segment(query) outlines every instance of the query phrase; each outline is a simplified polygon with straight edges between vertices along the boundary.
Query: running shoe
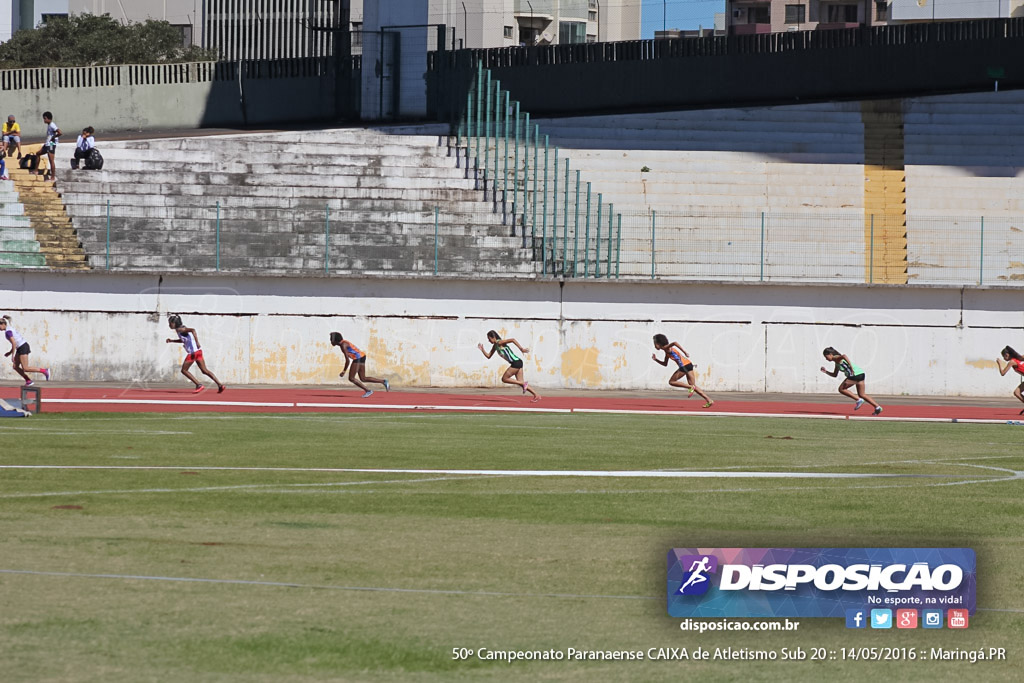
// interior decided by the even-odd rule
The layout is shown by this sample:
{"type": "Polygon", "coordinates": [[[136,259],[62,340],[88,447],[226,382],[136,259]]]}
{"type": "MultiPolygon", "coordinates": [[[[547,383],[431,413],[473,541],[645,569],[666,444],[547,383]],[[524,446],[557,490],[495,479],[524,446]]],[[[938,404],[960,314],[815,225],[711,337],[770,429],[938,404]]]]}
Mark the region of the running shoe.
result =
{"type": "Polygon", "coordinates": [[[858,399],[855,404],[854,410],[859,410],[860,407],[865,403],[865,399],[858,399]]]}
{"type": "Polygon", "coordinates": [[[30,380],[26,380],[24,386],[29,387],[34,385],[35,383],[34,381],[30,380]]]}
{"type": "Polygon", "coordinates": [[[883,410],[881,406],[877,406],[873,412],[873,415],[877,415],[881,414],[883,410]]]}
{"type": "Polygon", "coordinates": [[[44,375],[45,380],[49,381],[51,378],[51,373],[49,369],[47,368],[43,368],[42,371],[43,377],[44,375]]]}
{"type": "Polygon", "coordinates": [[[363,394],[362,398],[367,398],[371,396],[374,392],[372,390],[368,390],[363,394]]]}
{"type": "Polygon", "coordinates": [[[522,393],[525,395],[528,391],[529,384],[528,382],[524,382],[521,388],[522,388],[522,393]]]}
{"type": "Polygon", "coordinates": [[[690,398],[694,395],[695,391],[695,388],[691,387],[688,391],[688,398],[690,398]]]}
{"type": "Polygon", "coordinates": [[[390,386],[389,382],[386,378],[383,382],[384,387],[386,392],[390,392],[390,386]]]}
{"type": "Polygon", "coordinates": [[[198,385],[193,391],[194,395],[200,393],[205,390],[205,386],[203,385],[198,385]]]}
{"type": "Polygon", "coordinates": [[[223,393],[226,389],[226,385],[220,385],[218,388],[218,394],[223,393]]]}
{"type": "Polygon", "coordinates": [[[704,408],[708,408],[714,405],[714,401],[712,400],[710,400],[704,404],[703,407],[704,408]]]}

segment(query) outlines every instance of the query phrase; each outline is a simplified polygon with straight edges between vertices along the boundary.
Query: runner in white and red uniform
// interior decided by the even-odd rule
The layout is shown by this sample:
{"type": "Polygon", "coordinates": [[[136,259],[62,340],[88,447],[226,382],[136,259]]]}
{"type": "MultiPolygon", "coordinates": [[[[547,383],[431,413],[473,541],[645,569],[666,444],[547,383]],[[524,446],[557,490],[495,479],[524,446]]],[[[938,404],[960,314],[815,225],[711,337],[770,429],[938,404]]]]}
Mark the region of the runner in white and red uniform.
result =
{"type": "Polygon", "coordinates": [[[51,376],[50,370],[46,368],[33,368],[28,365],[31,350],[29,344],[24,338],[11,324],[11,316],[5,315],[0,318],[0,331],[11,346],[10,350],[4,354],[6,358],[13,356],[13,366],[16,372],[25,379],[25,386],[32,386],[35,382],[28,376],[29,372],[42,374],[47,381],[51,376]]]}
{"type": "Polygon", "coordinates": [[[203,355],[195,329],[183,326],[180,316],[172,315],[168,319],[169,327],[177,333],[178,339],[167,339],[166,343],[181,343],[185,349],[186,355],[180,370],[183,375],[195,384],[194,393],[199,393],[206,388],[188,371],[193,363],[197,364],[201,372],[212,379],[218,387],[218,393],[222,393],[226,388],[206,366],[203,355]]]}

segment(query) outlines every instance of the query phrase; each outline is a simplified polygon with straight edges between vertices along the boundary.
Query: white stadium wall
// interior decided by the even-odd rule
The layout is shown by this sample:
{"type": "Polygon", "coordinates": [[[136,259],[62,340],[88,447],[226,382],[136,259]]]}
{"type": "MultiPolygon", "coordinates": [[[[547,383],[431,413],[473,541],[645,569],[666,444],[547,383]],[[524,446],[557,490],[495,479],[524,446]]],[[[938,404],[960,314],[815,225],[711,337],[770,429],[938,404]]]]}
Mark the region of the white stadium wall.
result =
{"type": "Polygon", "coordinates": [[[670,371],[651,361],[653,333],[663,332],[689,350],[702,384],[710,391],[831,393],[839,382],[820,373],[822,347],[830,345],[847,354],[867,372],[869,392],[881,394],[996,396],[1010,393],[1014,379],[998,375],[994,360],[1004,344],[1024,346],[1024,315],[1019,306],[1019,290],[872,286],[742,285],[632,282],[529,282],[455,279],[265,278],[218,276],[0,272],[4,310],[33,347],[33,360],[55,368],[61,381],[104,381],[141,384],[176,380],[182,347],[168,343],[167,313],[178,313],[197,330],[211,369],[227,384],[338,384],[343,359],[327,342],[329,331],[341,331],[370,355],[369,373],[389,377],[396,386],[497,386],[502,362],[485,360],[476,347],[492,327],[532,348],[526,359],[527,376],[536,386],[599,389],[663,389],[670,371]]]}

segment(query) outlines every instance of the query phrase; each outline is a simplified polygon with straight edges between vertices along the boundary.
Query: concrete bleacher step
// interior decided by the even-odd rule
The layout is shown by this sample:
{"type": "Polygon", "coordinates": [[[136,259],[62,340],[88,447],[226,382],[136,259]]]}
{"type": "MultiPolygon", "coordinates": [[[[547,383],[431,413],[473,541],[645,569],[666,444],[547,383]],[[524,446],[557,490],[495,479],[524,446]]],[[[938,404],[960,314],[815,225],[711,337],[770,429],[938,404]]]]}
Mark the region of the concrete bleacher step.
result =
{"type": "MultiPolygon", "coordinates": [[[[433,177],[413,177],[397,175],[380,176],[372,175],[329,175],[269,173],[258,174],[200,173],[184,172],[179,174],[157,173],[148,173],[136,171],[116,171],[110,170],[91,175],[85,182],[74,179],[62,182],[61,189],[71,191],[87,182],[106,184],[108,192],[128,191],[130,184],[143,183],[179,185],[202,185],[206,186],[227,185],[238,187],[278,187],[282,186],[297,187],[314,184],[318,186],[345,189],[355,188],[412,190],[419,189],[436,188],[438,179],[433,177]]],[[[446,185],[454,189],[474,190],[473,180],[457,177],[445,179],[446,185]]]]}
{"type": "MultiPolygon", "coordinates": [[[[363,226],[384,225],[391,231],[399,230],[398,225],[415,226],[417,230],[433,232],[435,221],[433,212],[388,212],[378,211],[333,213],[329,224],[323,212],[310,211],[300,215],[289,212],[285,215],[249,211],[228,216],[221,215],[220,224],[222,230],[254,230],[267,233],[290,232],[294,231],[335,232],[347,229],[351,226],[363,226]]],[[[148,216],[139,215],[127,216],[114,214],[108,219],[101,210],[93,213],[73,213],[72,218],[79,229],[104,226],[109,222],[111,228],[133,228],[137,230],[153,230],[172,234],[189,232],[194,230],[212,232],[216,229],[217,221],[213,212],[199,211],[187,216],[188,209],[177,209],[181,215],[173,216],[170,212],[153,209],[148,216]]],[[[464,213],[447,213],[437,216],[438,227],[455,224],[472,225],[480,232],[500,230],[503,225],[498,214],[489,214],[485,217],[468,212],[464,213]]]]}
{"type": "Polygon", "coordinates": [[[47,266],[45,257],[42,253],[19,252],[0,252],[0,267],[13,268],[42,268],[47,266]]]}
{"type": "Polygon", "coordinates": [[[234,148],[244,145],[266,146],[271,145],[284,145],[291,151],[308,146],[312,147],[325,144],[363,144],[370,145],[393,144],[415,149],[441,147],[447,136],[435,134],[406,134],[392,135],[384,131],[365,128],[337,128],[312,131],[301,131],[266,133],[243,133],[208,136],[142,139],[122,141],[117,144],[123,148],[146,149],[193,150],[202,151],[217,147],[234,148]]]}
{"type": "MultiPolygon", "coordinates": [[[[341,255],[329,260],[328,273],[358,272],[364,275],[388,275],[400,272],[406,275],[460,274],[475,275],[484,272],[506,276],[534,277],[538,269],[534,262],[524,258],[517,260],[507,256],[492,262],[457,259],[440,259],[435,263],[432,256],[358,257],[341,255]]],[[[158,256],[147,257],[112,254],[108,261],[105,255],[90,256],[90,265],[94,268],[116,270],[148,270],[160,272],[173,272],[185,269],[214,271],[217,265],[214,256],[170,259],[158,256]]],[[[256,270],[264,274],[305,275],[322,272],[326,269],[322,258],[247,258],[220,263],[220,271],[249,272],[256,270]]]]}

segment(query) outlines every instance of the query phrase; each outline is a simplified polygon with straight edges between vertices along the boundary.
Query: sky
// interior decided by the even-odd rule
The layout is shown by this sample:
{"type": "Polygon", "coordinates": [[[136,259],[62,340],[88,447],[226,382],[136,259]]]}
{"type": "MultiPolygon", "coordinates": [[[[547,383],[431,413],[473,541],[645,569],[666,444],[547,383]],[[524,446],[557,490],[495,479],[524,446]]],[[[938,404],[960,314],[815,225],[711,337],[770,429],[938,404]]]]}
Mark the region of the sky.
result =
{"type": "Polygon", "coordinates": [[[725,2],[721,0],[642,0],[641,39],[654,38],[654,32],[664,28],[695,29],[699,26],[714,28],[714,14],[724,12],[725,2]]]}

